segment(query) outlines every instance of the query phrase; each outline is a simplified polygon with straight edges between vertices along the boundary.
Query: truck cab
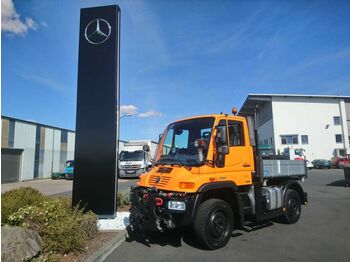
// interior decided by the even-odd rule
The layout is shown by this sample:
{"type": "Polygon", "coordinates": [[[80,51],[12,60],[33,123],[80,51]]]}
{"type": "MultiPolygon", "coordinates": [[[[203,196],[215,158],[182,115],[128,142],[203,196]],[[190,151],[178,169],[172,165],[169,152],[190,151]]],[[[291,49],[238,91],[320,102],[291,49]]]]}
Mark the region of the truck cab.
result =
{"type": "Polygon", "coordinates": [[[298,181],[303,179],[306,175],[305,163],[301,161],[273,159],[264,159],[258,155],[258,150],[251,145],[248,125],[246,117],[224,114],[193,117],[180,120],[170,124],[162,134],[155,158],[155,166],[151,171],[140,176],[137,186],[131,189],[131,210],[130,219],[132,227],[138,229],[156,231],[164,231],[178,227],[192,225],[198,241],[207,249],[216,249],[222,247],[228,242],[234,228],[245,226],[246,224],[278,217],[282,217],[287,223],[294,223],[298,221],[301,210],[300,205],[306,203],[307,197],[298,181]]]}
{"type": "Polygon", "coordinates": [[[152,165],[152,152],[154,152],[154,146],[151,141],[144,141],[138,140],[140,141],[130,141],[125,144],[123,149],[119,155],[119,178],[130,177],[137,177],[151,169],[152,165]]]}
{"type": "Polygon", "coordinates": [[[70,180],[68,179],[73,179],[74,169],[74,160],[70,160],[66,161],[66,164],[64,169],[65,179],[70,180]]]}

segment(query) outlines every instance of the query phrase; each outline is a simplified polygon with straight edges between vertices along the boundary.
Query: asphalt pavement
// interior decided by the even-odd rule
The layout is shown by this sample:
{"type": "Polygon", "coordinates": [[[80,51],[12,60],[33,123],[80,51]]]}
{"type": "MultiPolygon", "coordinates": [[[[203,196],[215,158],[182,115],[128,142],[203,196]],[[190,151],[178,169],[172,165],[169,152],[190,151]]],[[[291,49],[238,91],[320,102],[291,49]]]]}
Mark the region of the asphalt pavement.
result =
{"type": "Polygon", "coordinates": [[[235,230],[229,244],[221,249],[213,251],[204,250],[196,243],[192,230],[176,230],[170,233],[141,235],[130,234],[124,242],[104,261],[108,262],[117,261],[140,261],[144,262],[153,261],[235,261],[336,261],[350,262],[350,188],[345,187],[343,170],[330,170],[310,170],[309,177],[302,185],[309,195],[309,204],[302,207],[301,217],[297,224],[291,225],[282,224],[277,222],[269,222],[266,226],[251,232],[235,230]]]}
{"type": "MultiPolygon", "coordinates": [[[[58,179],[60,180],[45,179],[40,180],[34,180],[15,183],[9,183],[1,185],[1,192],[3,193],[7,191],[15,188],[24,187],[32,187],[37,189],[41,192],[46,195],[55,196],[71,196],[72,192],[73,180],[58,179]]],[[[138,180],[136,179],[118,179],[118,192],[124,192],[129,190],[132,185],[135,185],[138,180]]]]}

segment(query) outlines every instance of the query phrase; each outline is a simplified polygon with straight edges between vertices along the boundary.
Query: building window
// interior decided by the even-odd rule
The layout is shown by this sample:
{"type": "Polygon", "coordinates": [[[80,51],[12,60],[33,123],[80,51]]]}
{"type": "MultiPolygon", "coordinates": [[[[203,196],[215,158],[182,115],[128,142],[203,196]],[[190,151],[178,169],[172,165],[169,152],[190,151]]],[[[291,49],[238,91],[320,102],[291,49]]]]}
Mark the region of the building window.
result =
{"type": "Polygon", "coordinates": [[[42,126],[38,125],[36,127],[36,132],[35,149],[34,166],[34,179],[38,178],[39,177],[39,173],[40,155],[40,150],[41,132],[41,127],[42,126]]]}
{"type": "Polygon", "coordinates": [[[341,125],[340,116],[335,116],[333,117],[334,125],[341,125]]]}
{"type": "Polygon", "coordinates": [[[15,121],[13,120],[9,120],[9,126],[8,141],[8,145],[10,148],[14,148],[14,142],[15,126],[15,121]]]}
{"type": "Polygon", "coordinates": [[[67,143],[68,137],[68,132],[64,130],[62,130],[61,133],[61,143],[67,143]]]}
{"type": "Polygon", "coordinates": [[[281,142],[283,145],[292,144],[298,144],[298,135],[281,135],[281,142]]]}
{"type": "Polygon", "coordinates": [[[308,135],[301,135],[301,140],[302,144],[309,144],[308,139],[308,135]]]}
{"type": "Polygon", "coordinates": [[[342,139],[342,135],[341,134],[337,134],[335,135],[336,143],[342,143],[343,142],[342,139]]]}

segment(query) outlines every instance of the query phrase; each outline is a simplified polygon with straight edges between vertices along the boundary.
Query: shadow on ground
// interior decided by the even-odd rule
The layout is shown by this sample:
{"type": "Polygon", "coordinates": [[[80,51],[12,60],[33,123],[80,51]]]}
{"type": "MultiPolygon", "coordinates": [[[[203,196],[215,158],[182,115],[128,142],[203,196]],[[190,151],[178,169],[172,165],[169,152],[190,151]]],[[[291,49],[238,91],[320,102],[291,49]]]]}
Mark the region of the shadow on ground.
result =
{"type": "Polygon", "coordinates": [[[196,248],[202,249],[202,247],[196,243],[196,241],[193,230],[190,228],[183,228],[161,233],[159,232],[146,232],[138,230],[132,230],[130,226],[126,229],[128,233],[126,238],[126,242],[131,242],[135,241],[149,247],[152,245],[156,245],[163,246],[169,245],[175,247],[180,247],[183,240],[187,244],[196,248]]]}
{"type": "MultiPolygon", "coordinates": [[[[130,226],[127,229],[126,242],[130,243],[135,241],[149,247],[152,245],[166,246],[169,245],[175,247],[182,247],[182,241],[188,245],[198,249],[205,250],[197,241],[193,229],[190,227],[181,228],[166,232],[161,233],[159,232],[146,232],[138,230],[132,230],[130,226]]],[[[247,227],[238,229],[233,232],[232,237],[233,238],[239,237],[245,234],[242,232],[248,233],[252,231],[258,230],[265,227],[274,225],[274,223],[270,221],[258,224],[255,224],[254,227],[247,227]]],[[[279,223],[279,221],[274,221],[275,223],[279,223]]]]}
{"type": "Polygon", "coordinates": [[[326,185],[329,186],[342,187],[346,187],[345,179],[341,180],[339,180],[332,182],[326,185]]]}

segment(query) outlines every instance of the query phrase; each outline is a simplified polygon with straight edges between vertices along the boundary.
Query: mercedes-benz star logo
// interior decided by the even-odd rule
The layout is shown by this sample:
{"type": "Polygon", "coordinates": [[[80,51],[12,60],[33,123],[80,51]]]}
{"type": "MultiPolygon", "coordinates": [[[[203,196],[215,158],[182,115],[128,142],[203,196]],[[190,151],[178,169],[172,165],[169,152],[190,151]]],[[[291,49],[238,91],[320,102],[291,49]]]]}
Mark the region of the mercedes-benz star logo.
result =
{"type": "Polygon", "coordinates": [[[85,37],[88,42],[92,44],[100,44],[106,41],[109,37],[111,33],[111,26],[105,19],[99,18],[93,20],[88,23],[85,29],[85,37]]]}
{"type": "Polygon", "coordinates": [[[161,177],[157,177],[155,181],[155,183],[159,183],[161,179],[161,177]]]}

